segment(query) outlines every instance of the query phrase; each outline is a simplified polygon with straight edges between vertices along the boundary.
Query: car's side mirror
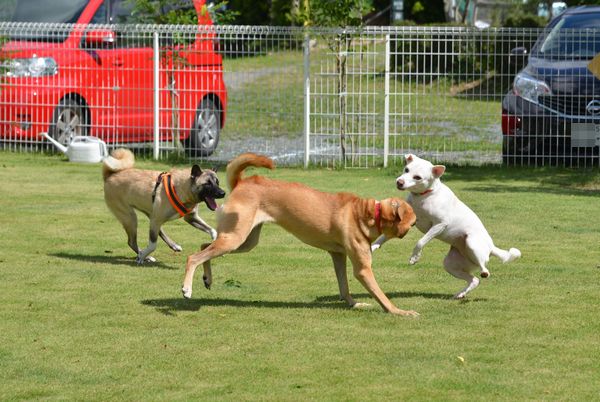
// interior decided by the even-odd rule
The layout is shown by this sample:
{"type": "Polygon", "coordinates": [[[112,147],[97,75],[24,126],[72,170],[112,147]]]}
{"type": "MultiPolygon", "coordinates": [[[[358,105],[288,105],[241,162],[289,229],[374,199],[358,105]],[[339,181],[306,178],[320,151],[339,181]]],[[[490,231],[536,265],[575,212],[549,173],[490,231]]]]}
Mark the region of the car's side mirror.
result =
{"type": "Polygon", "coordinates": [[[524,64],[525,59],[528,55],[528,51],[527,48],[523,47],[518,47],[511,49],[509,56],[509,64],[514,67],[521,68],[524,64]]]}
{"type": "Polygon", "coordinates": [[[518,47],[511,49],[510,54],[516,56],[525,56],[528,54],[528,50],[524,47],[518,47]]]}
{"type": "Polygon", "coordinates": [[[87,47],[94,48],[102,47],[111,46],[115,43],[116,39],[116,34],[113,30],[107,29],[95,29],[87,32],[85,39],[85,43],[87,47]]]}

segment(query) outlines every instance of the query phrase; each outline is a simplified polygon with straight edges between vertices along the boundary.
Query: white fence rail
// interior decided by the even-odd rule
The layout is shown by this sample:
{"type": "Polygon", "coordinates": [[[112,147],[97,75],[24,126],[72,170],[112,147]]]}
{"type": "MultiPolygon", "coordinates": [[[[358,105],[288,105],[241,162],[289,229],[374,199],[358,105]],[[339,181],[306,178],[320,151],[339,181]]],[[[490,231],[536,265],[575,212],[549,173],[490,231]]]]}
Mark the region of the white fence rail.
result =
{"type": "MultiPolygon", "coordinates": [[[[252,151],[270,155],[281,164],[362,167],[380,166],[401,162],[405,153],[413,152],[440,162],[470,164],[497,163],[543,165],[598,166],[600,83],[586,67],[594,54],[570,55],[559,48],[527,58],[542,29],[477,29],[441,27],[370,27],[362,30],[306,29],[284,27],[97,25],[79,26],[0,23],[0,37],[4,38],[0,91],[0,142],[5,149],[34,151],[53,148],[38,133],[46,132],[65,144],[75,135],[94,135],[108,142],[109,147],[126,146],[160,159],[173,152],[195,158],[226,161],[241,152],[252,151]],[[540,81],[547,81],[548,91],[532,96],[512,93],[513,80],[529,59],[530,69],[523,86],[540,92],[540,81]],[[530,65],[547,57],[546,64],[530,65]],[[561,73],[559,64],[571,66],[561,73]]],[[[563,35],[563,47],[600,51],[600,36],[590,30],[563,35]]]]}

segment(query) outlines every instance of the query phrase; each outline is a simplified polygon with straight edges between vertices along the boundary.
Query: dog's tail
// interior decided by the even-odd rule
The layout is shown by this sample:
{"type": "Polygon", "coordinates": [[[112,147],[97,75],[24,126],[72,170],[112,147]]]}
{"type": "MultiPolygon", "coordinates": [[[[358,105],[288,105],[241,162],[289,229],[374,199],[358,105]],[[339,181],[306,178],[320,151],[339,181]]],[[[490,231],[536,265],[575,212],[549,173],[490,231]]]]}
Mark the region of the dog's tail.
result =
{"type": "Polygon", "coordinates": [[[501,249],[497,247],[494,247],[491,252],[492,255],[498,258],[504,263],[512,262],[513,261],[521,257],[521,251],[515,248],[510,248],[508,251],[506,250],[501,249]]]}
{"type": "Polygon", "coordinates": [[[245,169],[250,166],[257,167],[262,167],[270,169],[274,169],[274,162],[268,157],[251,153],[243,153],[238,156],[227,165],[226,172],[228,185],[231,191],[234,189],[242,178],[242,174],[245,169]]]}
{"type": "Polygon", "coordinates": [[[127,169],[134,167],[135,159],[134,155],[129,149],[120,148],[113,151],[110,156],[104,158],[103,163],[102,171],[104,180],[114,173],[127,169]]]}

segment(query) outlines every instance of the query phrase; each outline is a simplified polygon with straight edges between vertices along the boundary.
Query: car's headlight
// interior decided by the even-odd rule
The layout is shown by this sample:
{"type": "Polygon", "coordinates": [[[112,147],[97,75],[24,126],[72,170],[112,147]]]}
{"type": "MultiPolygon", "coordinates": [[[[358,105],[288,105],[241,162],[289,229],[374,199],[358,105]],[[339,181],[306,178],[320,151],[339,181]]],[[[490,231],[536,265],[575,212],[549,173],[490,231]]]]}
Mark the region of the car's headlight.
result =
{"type": "Polygon", "coordinates": [[[55,75],[59,69],[56,62],[53,58],[43,57],[33,57],[31,58],[19,58],[6,60],[3,64],[2,73],[8,77],[38,77],[55,75]]]}
{"type": "Polygon", "coordinates": [[[515,78],[513,84],[513,91],[516,95],[520,96],[526,100],[533,102],[538,103],[538,97],[541,95],[551,95],[551,90],[549,86],[543,81],[534,78],[524,73],[519,73],[515,78]]]}

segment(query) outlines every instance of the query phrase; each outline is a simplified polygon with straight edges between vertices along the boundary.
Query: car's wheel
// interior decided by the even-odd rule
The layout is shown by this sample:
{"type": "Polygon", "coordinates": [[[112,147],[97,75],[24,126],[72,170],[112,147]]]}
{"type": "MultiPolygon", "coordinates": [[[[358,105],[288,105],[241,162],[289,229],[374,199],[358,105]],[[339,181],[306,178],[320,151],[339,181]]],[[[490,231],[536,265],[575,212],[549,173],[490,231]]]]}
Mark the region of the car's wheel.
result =
{"type": "Polygon", "coordinates": [[[520,152],[517,154],[517,148],[514,137],[508,137],[504,136],[502,146],[502,159],[503,165],[509,166],[514,165],[518,165],[522,160],[522,155],[520,152]]]}
{"type": "Polygon", "coordinates": [[[219,140],[221,127],[220,112],[212,100],[204,98],[198,107],[188,140],[186,146],[189,155],[194,157],[211,155],[216,150],[219,140]]]}
{"type": "Polygon", "coordinates": [[[49,130],[49,135],[60,143],[66,146],[70,143],[75,136],[83,136],[87,135],[88,129],[84,107],[75,100],[66,98],[62,100],[57,106],[54,111],[52,121],[49,130]]]}

